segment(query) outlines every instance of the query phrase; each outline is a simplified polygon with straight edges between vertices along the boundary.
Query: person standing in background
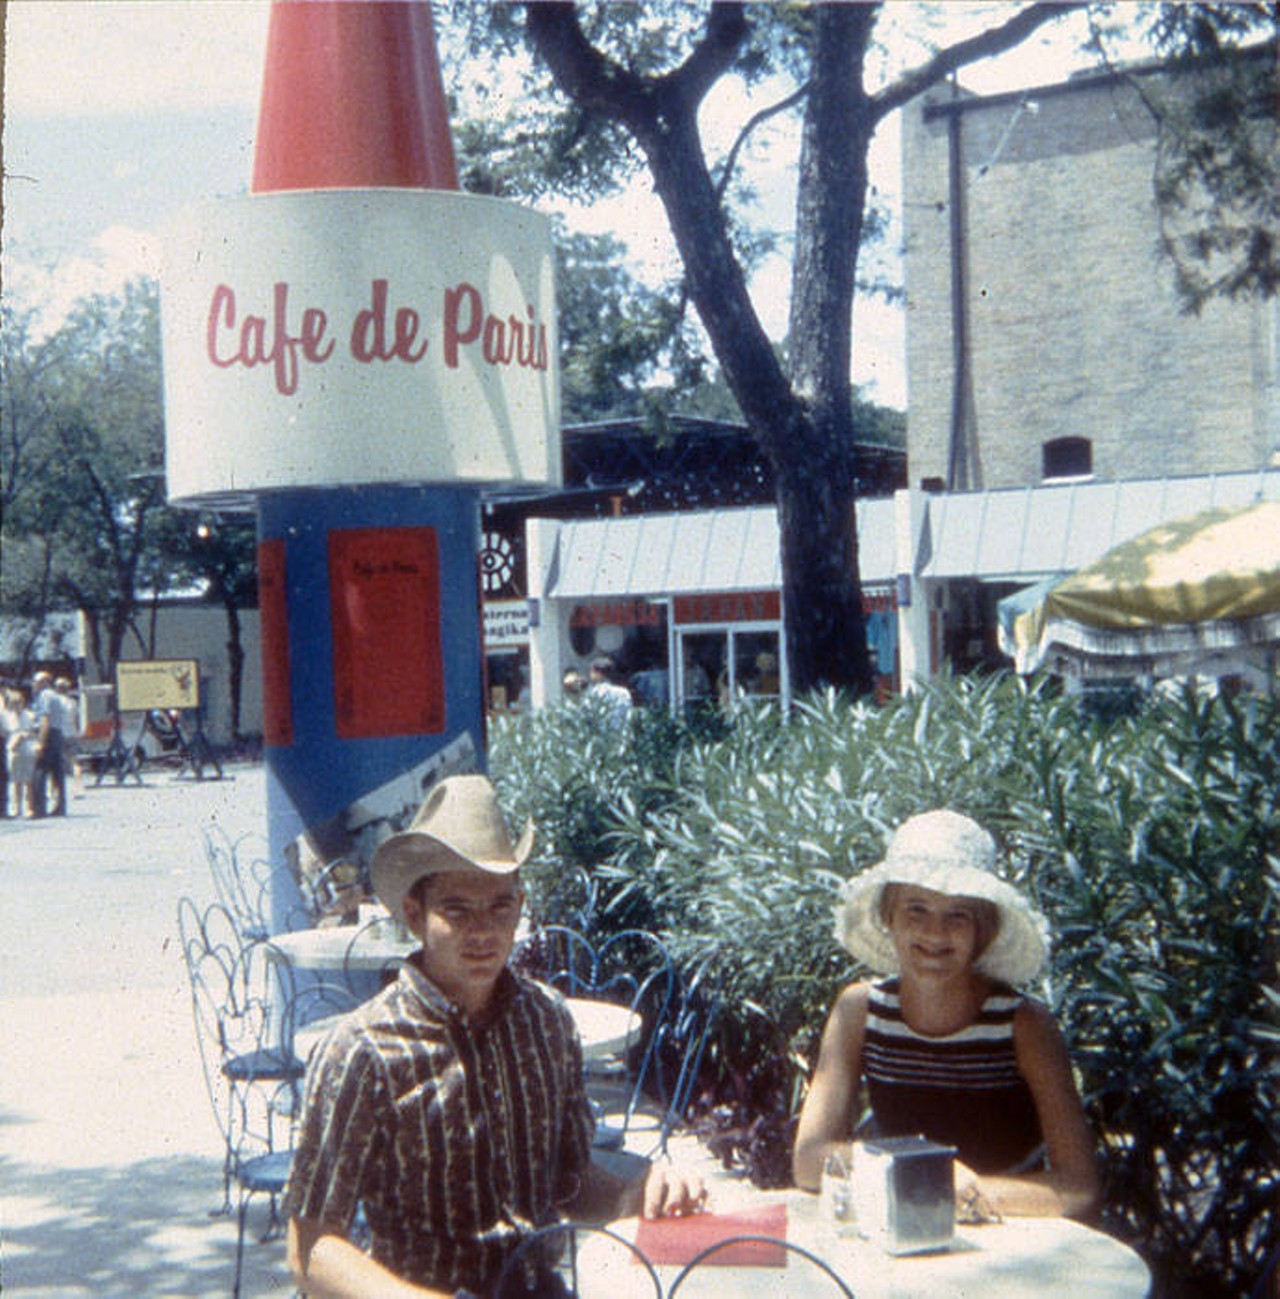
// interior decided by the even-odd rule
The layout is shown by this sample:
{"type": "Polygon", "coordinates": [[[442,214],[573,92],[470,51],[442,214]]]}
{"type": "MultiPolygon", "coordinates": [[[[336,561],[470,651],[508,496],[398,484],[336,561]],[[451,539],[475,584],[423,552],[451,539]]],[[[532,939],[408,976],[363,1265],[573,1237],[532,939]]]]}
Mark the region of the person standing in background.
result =
{"type": "Polygon", "coordinates": [[[591,684],[587,693],[590,699],[599,701],[603,706],[609,727],[614,730],[625,730],[633,705],[631,691],[620,681],[618,670],[613,659],[608,656],[599,656],[592,661],[589,671],[591,684]]]}
{"type": "Polygon", "coordinates": [[[63,706],[55,689],[52,674],[41,669],[33,678],[33,702],[32,709],[37,731],[36,763],[32,781],[32,816],[38,819],[50,814],[60,816],[66,814],[66,789],[62,739],[63,706]],[[54,795],[52,809],[50,805],[50,785],[54,795]]]}
{"type": "Polygon", "coordinates": [[[80,723],[79,702],[71,680],[66,677],[58,677],[55,682],[55,690],[61,713],[61,739],[62,751],[61,760],[64,782],[68,773],[72,777],[76,795],[83,793],[81,770],[78,756],[79,752],[80,723]]]}

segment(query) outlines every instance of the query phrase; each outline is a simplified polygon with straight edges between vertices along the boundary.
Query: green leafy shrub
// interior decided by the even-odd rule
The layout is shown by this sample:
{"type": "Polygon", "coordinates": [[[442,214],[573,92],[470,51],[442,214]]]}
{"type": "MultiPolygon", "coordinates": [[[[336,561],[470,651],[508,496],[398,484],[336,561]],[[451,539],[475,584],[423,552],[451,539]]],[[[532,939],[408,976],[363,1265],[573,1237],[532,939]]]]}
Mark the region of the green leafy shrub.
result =
{"type": "Polygon", "coordinates": [[[541,848],[528,874],[542,919],[562,919],[555,887],[575,865],[587,871],[601,893],[593,922],[601,931],[636,924],[658,931],[686,970],[708,965],[724,1003],[701,1127],[715,1149],[766,1184],[785,1177],[790,1135],[826,1010],[841,985],[860,974],[833,940],[833,911],[843,879],[878,860],[891,828],[916,811],[948,805],[984,823],[1003,844],[1007,876],[1038,900],[1057,938],[1044,989],[1067,1034],[1105,1161],[1108,1224],[1142,1248],[1165,1296],[1246,1294],[1276,1240],[1280,1163],[1275,1130],[1277,918],[1280,914],[1280,710],[1275,701],[1162,697],[1105,719],[1058,694],[1002,678],[948,680],[878,709],[828,694],[807,698],[785,718],[773,707],[743,707],[714,732],[641,709],[628,736],[607,733],[581,706],[545,710],[497,729],[490,761],[507,810],[539,822],[541,848]]]}

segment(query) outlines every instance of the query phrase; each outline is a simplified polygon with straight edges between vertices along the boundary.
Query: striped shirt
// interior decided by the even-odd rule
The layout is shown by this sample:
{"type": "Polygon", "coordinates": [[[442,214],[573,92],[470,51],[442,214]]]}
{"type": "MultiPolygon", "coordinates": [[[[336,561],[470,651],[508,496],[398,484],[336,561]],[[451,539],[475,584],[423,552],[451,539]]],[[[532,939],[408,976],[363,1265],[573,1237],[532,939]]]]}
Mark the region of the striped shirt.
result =
{"type": "Polygon", "coordinates": [[[589,1159],[594,1124],[585,1095],[581,1049],[573,1021],[557,994],[505,971],[496,987],[494,1013],[482,1024],[474,1024],[412,965],[402,968],[398,980],[344,1019],[328,1038],[309,1068],[304,1111],[286,1199],[287,1213],[323,1223],[326,1229],[347,1235],[360,1204],[370,1226],[373,1258],[410,1282],[448,1289],[486,1290],[525,1230],[556,1220],[556,1206],[574,1197],[589,1159]]]}
{"type": "Polygon", "coordinates": [[[916,1032],[904,1022],[899,999],[899,979],[891,978],[871,984],[863,1065],[877,1136],[904,1136],[918,1133],[957,1148],[959,1158],[979,1173],[995,1173],[1015,1168],[1043,1142],[1032,1094],[1018,1068],[1013,1037],[1015,1013],[1023,998],[1009,988],[997,985],[986,999],[975,1021],[957,1033],[931,1037],[916,1032]]]}

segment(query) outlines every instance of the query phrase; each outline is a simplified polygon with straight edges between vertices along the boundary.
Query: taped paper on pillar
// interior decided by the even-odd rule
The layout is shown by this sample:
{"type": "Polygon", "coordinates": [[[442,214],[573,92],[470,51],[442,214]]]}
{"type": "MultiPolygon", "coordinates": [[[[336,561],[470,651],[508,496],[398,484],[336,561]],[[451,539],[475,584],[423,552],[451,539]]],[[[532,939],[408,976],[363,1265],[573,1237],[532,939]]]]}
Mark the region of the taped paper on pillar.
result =
{"type": "Polygon", "coordinates": [[[441,629],[440,571],[436,530],[429,527],[338,529],[329,535],[330,596],[333,626],[333,655],[336,731],[342,740],[440,733],[445,729],[445,693],[441,629]]]}
{"type": "Polygon", "coordinates": [[[290,660],[286,584],[286,547],[283,539],[267,539],[258,545],[260,630],[263,679],[263,717],[264,743],[274,747],[287,747],[293,743],[290,660]]]}

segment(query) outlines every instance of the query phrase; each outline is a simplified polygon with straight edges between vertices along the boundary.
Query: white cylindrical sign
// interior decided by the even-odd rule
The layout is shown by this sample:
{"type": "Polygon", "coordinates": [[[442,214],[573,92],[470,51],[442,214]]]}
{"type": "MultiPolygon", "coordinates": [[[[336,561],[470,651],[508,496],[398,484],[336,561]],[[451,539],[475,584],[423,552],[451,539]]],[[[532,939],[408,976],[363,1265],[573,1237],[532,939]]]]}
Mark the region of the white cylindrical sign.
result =
{"type": "Polygon", "coordinates": [[[270,193],[204,204],[187,215],[168,246],[162,293],[168,493],[174,501],[223,500],[282,488],[398,483],[560,483],[559,399],[552,246],[548,219],[510,202],[445,191],[381,189],[270,193]]]}

